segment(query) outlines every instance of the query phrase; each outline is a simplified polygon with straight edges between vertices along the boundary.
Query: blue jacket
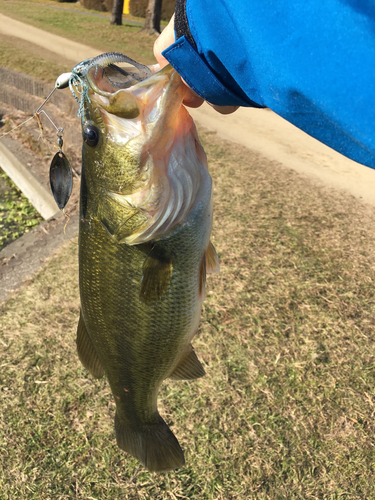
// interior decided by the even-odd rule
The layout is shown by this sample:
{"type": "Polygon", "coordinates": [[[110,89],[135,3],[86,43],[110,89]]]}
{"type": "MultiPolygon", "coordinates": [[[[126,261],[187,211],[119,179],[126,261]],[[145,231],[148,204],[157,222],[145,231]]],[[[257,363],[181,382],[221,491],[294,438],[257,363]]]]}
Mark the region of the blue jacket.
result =
{"type": "Polygon", "coordinates": [[[176,42],[163,52],[164,57],[171,63],[195,92],[213,104],[268,107],[304,131],[353,160],[375,169],[375,3],[368,0],[187,0],[178,0],[176,10],[176,42]]]}

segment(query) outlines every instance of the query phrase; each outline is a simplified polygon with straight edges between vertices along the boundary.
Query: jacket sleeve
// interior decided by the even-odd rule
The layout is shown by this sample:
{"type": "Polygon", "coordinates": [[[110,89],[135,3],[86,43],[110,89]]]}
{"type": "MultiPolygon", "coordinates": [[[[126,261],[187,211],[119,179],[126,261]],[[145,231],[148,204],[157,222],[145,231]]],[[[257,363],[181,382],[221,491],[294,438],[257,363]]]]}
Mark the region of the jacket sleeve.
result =
{"type": "Polygon", "coordinates": [[[312,136],[350,158],[375,169],[375,5],[371,2],[358,2],[354,0],[312,0],[308,2],[297,0],[280,0],[276,2],[259,0],[177,0],[175,22],[176,41],[162,53],[195,92],[212,104],[267,107],[312,136]]]}

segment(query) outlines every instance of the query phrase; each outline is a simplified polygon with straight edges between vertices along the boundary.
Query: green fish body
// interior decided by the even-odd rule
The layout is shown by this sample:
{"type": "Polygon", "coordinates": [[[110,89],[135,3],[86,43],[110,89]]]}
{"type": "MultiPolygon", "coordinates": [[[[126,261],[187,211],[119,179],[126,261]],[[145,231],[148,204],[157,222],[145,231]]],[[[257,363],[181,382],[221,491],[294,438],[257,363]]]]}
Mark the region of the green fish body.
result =
{"type": "Polygon", "coordinates": [[[95,64],[82,79],[87,85],[82,120],[83,142],[79,245],[79,278],[81,301],[81,314],[77,332],[78,354],[84,366],[96,377],[107,376],[116,404],[115,428],[118,446],[138,459],[151,471],[161,472],[177,468],[184,464],[184,455],[175,436],[158,413],[157,398],[161,384],[166,378],[193,379],[204,376],[204,370],[190,343],[198,328],[204,292],[206,270],[217,271],[217,256],[209,240],[212,223],[211,181],[206,166],[206,160],[191,118],[182,105],[184,91],[179,76],[169,67],[129,87],[117,90],[110,70],[95,64]]]}

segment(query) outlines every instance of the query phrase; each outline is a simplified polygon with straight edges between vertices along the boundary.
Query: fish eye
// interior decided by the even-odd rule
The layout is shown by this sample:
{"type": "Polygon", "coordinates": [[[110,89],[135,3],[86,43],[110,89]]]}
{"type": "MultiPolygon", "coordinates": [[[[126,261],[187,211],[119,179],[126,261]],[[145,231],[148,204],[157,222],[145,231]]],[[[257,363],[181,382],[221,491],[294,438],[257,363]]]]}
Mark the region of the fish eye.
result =
{"type": "Polygon", "coordinates": [[[99,132],[97,128],[91,125],[84,127],[83,134],[83,138],[84,142],[90,146],[95,146],[98,144],[99,138],[99,132]]]}

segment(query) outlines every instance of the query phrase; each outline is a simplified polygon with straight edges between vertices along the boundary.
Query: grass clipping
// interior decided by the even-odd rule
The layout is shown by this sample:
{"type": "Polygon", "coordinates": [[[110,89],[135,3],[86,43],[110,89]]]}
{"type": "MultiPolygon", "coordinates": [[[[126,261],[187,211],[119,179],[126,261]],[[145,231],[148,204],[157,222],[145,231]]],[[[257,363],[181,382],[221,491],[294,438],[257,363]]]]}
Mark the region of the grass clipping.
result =
{"type": "Polygon", "coordinates": [[[200,331],[193,344],[208,373],[203,379],[192,382],[167,380],[160,393],[161,413],[173,430],[186,454],[186,468],[164,475],[149,474],[136,461],[116,447],[113,427],[114,405],[107,381],[94,381],[81,366],[76,355],[75,332],[79,310],[76,245],[68,243],[20,293],[5,304],[1,311],[1,347],[0,490],[2,499],[192,499],[354,499],[375,498],[374,475],[375,350],[374,337],[374,253],[375,219],[372,211],[353,199],[318,187],[279,165],[205,133],[203,137],[215,186],[215,218],[213,240],[221,260],[221,274],[209,278],[200,331]]]}

